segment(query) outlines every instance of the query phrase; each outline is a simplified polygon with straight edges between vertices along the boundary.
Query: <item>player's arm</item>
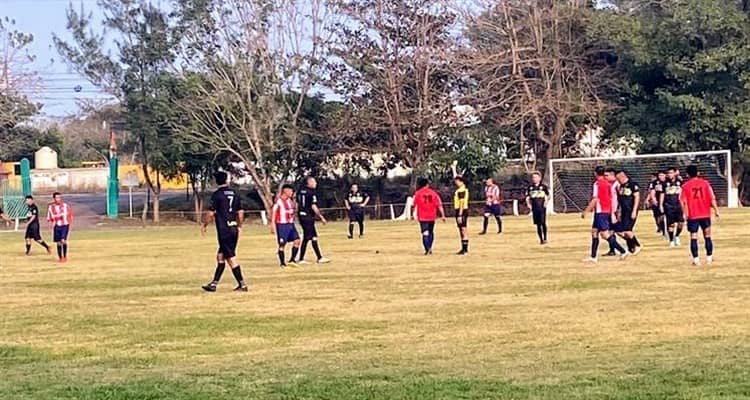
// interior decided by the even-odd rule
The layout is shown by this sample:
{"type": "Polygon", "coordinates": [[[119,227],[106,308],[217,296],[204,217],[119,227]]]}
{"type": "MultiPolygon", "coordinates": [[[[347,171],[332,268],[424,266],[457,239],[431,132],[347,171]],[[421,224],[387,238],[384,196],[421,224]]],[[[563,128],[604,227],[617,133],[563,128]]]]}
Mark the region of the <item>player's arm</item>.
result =
{"type": "Polygon", "coordinates": [[[28,219],[27,224],[28,225],[32,223],[37,219],[37,215],[32,213],[31,217],[28,219]]]}
{"type": "Polygon", "coordinates": [[[12,222],[2,211],[1,209],[0,212],[0,220],[2,220],[6,222],[12,222]]]}
{"type": "Polygon", "coordinates": [[[662,213],[664,213],[664,204],[666,196],[666,192],[662,193],[659,199],[659,208],[662,213]]]}
{"type": "Polygon", "coordinates": [[[233,209],[238,210],[237,213],[237,226],[238,230],[242,229],[244,223],[244,219],[245,215],[241,200],[240,201],[240,196],[236,196],[234,199],[233,209]]]}
{"type": "Polygon", "coordinates": [[[640,191],[636,191],[634,194],[634,198],[633,209],[631,213],[631,217],[632,219],[636,219],[638,214],[638,211],[641,199],[641,195],[640,191]]]}
{"type": "Polygon", "coordinates": [[[317,206],[317,202],[315,201],[312,205],[312,209],[316,215],[321,221],[324,225],[327,224],[327,220],[326,219],[321,212],[319,207],[317,206]]]}
{"type": "Polygon", "coordinates": [[[363,208],[367,206],[370,201],[371,198],[370,197],[368,194],[365,194],[365,199],[361,206],[363,208]]]}
{"type": "Polygon", "coordinates": [[[711,186],[709,186],[709,192],[711,200],[711,207],[713,210],[716,218],[720,218],[719,209],[715,194],[711,186]]]}
{"type": "Polygon", "coordinates": [[[274,235],[276,234],[276,225],[275,227],[276,216],[280,211],[280,209],[278,203],[277,203],[273,205],[272,210],[271,217],[269,223],[269,229],[271,234],[274,235]]]}
{"type": "Polygon", "coordinates": [[[527,190],[526,194],[525,199],[526,204],[530,211],[532,210],[532,204],[531,199],[530,192],[527,190]]]}
{"type": "Polygon", "coordinates": [[[345,207],[347,210],[351,210],[351,205],[349,201],[348,200],[348,195],[344,200],[345,207]]]}
{"type": "Polygon", "coordinates": [[[207,230],[207,226],[214,221],[215,216],[215,212],[211,210],[208,210],[203,213],[201,220],[201,234],[204,236],[207,230]]]}

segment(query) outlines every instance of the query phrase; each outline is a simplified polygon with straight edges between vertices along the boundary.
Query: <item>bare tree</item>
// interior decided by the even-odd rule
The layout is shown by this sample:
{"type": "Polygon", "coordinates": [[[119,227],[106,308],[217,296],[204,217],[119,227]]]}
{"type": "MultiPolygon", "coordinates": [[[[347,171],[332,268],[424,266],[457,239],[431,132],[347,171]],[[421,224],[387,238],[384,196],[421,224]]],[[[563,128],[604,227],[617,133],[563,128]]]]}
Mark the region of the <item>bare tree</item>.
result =
{"type": "Polygon", "coordinates": [[[6,17],[0,21],[0,127],[12,127],[22,120],[34,114],[39,107],[28,100],[28,95],[37,93],[41,88],[41,80],[38,74],[30,69],[30,65],[36,58],[28,52],[28,47],[33,41],[33,36],[14,29],[15,21],[6,17]]]}
{"type": "Polygon", "coordinates": [[[270,212],[276,187],[288,180],[305,155],[302,143],[307,128],[303,114],[312,92],[321,78],[320,72],[332,16],[322,0],[238,0],[206,1],[184,0],[180,3],[185,35],[182,48],[195,61],[186,66],[199,75],[190,81],[194,94],[180,104],[192,121],[187,136],[216,152],[223,152],[244,164],[246,171],[254,181],[266,210],[270,212]]]}
{"type": "MultiPolygon", "coordinates": [[[[443,129],[451,123],[450,117],[454,103],[452,97],[456,82],[448,54],[454,48],[451,30],[456,15],[432,0],[342,0],[336,2],[337,10],[347,17],[337,27],[336,56],[339,62],[332,63],[331,84],[346,100],[349,112],[345,117],[345,123],[351,137],[350,148],[364,150],[384,153],[394,163],[399,163],[413,169],[420,168],[432,152],[432,139],[435,132],[443,129]]],[[[416,186],[416,172],[412,177],[412,187],[416,186]]]]}
{"type": "Polygon", "coordinates": [[[607,106],[601,95],[611,82],[608,78],[609,67],[603,54],[587,39],[585,29],[587,14],[590,10],[583,1],[557,0],[515,0],[479,2],[461,9],[465,18],[467,43],[465,51],[459,54],[459,60],[476,85],[469,98],[484,118],[488,118],[500,126],[514,128],[520,132],[521,142],[534,150],[535,159],[545,160],[564,156],[567,148],[574,144],[580,127],[594,120],[607,106]]]}

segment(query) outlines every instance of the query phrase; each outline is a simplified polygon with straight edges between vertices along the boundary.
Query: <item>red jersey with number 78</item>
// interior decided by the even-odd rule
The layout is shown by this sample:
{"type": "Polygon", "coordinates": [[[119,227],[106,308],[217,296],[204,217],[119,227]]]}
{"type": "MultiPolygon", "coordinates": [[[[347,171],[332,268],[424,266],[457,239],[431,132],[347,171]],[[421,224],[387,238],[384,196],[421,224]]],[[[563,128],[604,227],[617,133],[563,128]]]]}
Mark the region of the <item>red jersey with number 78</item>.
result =
{"type": "Polygon", "coordinates": [[[424,187],[424,188],[417,190],[414,195],[414,204],[418,221],[423,222],[434,222],[437,218],[438,209],[442,207],[442,202],[438,193],[429,187],[424,187]]]}
{"type": "Polygon", "coordinates": [[[682,185],[681,201],[687,204],[687,220],[707,219],[711,217],[711,206],[716,197],[710,184],[707,180],[700,178],[692,178],[682,185]]]}

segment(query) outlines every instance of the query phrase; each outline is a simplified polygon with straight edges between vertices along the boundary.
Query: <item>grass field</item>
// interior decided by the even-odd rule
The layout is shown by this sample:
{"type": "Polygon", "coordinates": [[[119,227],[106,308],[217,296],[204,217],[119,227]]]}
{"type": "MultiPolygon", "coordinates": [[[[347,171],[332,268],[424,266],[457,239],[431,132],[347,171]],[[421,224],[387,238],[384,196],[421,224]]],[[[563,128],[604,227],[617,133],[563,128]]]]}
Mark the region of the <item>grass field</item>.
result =
{"type": "MultiPolygon", "coordinates": [[[[750,241],[747,211],[726,211],[715,228],[716,262],[712,268],[691,268],[686,235],[681,249],[670,249],[653,232],[651,220],[644,215],[639,234],[646,247],[641,255],[624,263],[606,258],[593,268],[581,263],[588,250],[590,221],[570,216],[552,217],[549,247],[537,246],[534,229],[527,218],[507,218],[505,236],[472,237],[471,254],[463,259],[453,255],[459,245],[453,224],[438,224],[435,256],[422,257],[418,229],[414,223],[372,222],[365,240],[346,241],[344,224],[322,227],[322,247],[335,263],[296,271],[277,269],[273,237],[260,227],[247,229],[240,244],[240,256],[251,293],[232,293],[233,279],[227,272],[217,294],[205,294],[199,288],[213,273],[214,236],[200,237],[195,227],[76,231],[71,238],[71,262],[59,267],[46,255],[22,256],[23,246],[20,234],[0,234],[0,399],[606,399],[750,399],[750,273],[747,246],[750,241]]],[[[475,234],[481,219],[473,218],[469,229],[475,234]]]]}

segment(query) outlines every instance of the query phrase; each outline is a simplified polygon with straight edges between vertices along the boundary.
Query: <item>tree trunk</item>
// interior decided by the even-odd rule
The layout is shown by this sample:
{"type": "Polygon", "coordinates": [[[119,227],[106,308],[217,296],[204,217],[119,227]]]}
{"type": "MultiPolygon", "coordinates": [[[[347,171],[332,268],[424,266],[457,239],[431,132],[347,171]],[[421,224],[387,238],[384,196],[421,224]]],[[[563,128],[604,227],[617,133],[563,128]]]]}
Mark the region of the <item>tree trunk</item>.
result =
{"type": "Polygon", "coordinates": [[[160,172],[158,169],[154,171],[156,175],[156,184],[154,190],[152,191],[154,196],[153,199],[153,220],[154,224],[160,224],[160,194],[161,190],[160,177],[160,172]]]}

